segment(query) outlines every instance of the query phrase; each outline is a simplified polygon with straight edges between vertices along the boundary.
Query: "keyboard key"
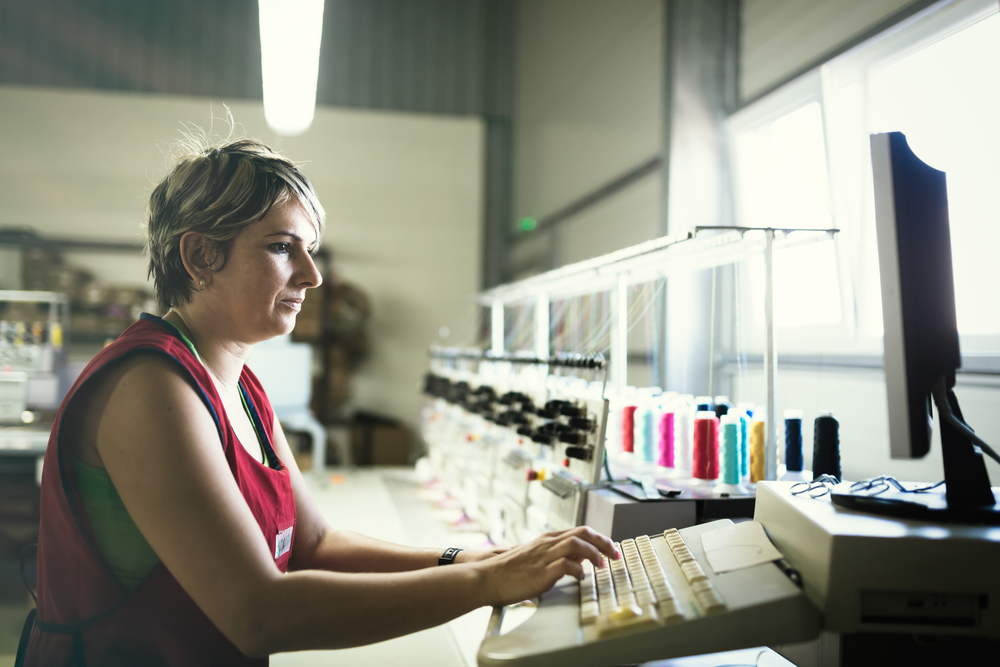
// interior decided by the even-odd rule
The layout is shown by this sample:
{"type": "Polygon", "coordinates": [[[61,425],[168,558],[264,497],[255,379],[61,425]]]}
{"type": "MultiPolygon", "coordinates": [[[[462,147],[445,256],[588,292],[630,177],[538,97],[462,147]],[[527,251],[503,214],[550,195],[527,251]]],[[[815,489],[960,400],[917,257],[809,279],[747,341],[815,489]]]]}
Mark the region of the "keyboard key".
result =
{"type": "Polygon", "coordinates": [[[678,562],[682,565],[687,562],[691,562],[695,560],[693,554],[686,544],[678,548],[673,550],[674,555],[678,562]]]}
{"type": "Polygon", "coordinates": [[[635,594],[636,602],[642,607],[654,605],[657,601],[651,588],[646,587],[635,590],[635,594]]]}
{"type": "Polygon", "coordinates": [[[707,615],[717,613],[725,610],[726,606],[725,604],[712,585],[706,580],[700,580],[692,583],[691,589],[695,594],[696,599],[703,612],[707,615]]]}
{"type": "Polygon", "coordinates": [[[661,622],[665,624],[673,623],[685,620],[673,599],[665,599],[661,598],[657,606],[661,622]]]}
{"type": "Polygon", "coordinates": [[[587,625],[596,622],[599,616],[599,609],[597,601],[591,601],[589,602],[585,602],[581,604],[581,625],[587,625]]]}
{"type": "Polygon", "coordinates": [[[653,608],[644,608],[634,604],[617,607],[608,617],[601,616],[597,623],[598,635],[603,638],[659,627],[658,617],[653,608]]]}
{"type": "Polygon", "coordinates": [[[726,611],[726,605],[718,595],[716,591],[713,589],[697,595],[698,601],[706,615],[710,615],[726,611]]]}
{"type": "Polygon", "coordinates": [[[696,581],[708,579],[697,561],[692,560],[682,564],[681,568],[687,580],[692,583],[696,581]]]}

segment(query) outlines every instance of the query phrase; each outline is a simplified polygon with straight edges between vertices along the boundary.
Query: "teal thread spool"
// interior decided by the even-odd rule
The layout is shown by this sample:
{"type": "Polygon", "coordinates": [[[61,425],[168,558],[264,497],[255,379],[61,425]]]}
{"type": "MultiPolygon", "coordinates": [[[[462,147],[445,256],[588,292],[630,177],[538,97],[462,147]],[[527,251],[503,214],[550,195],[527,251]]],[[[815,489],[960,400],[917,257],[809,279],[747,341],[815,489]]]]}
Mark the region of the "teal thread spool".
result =
{"type": "Polygon", "coordinates": [[[740,419],[740,474],[742,478],[747,478],[749,474],[749,440],[750,424],[753,416],[754,404],[742,402],[737,404],[736,411],[740,419]]]}
{"type": "Polygon", "coordinates": [[[740,465],[741,461],[740,450],[740,437],[741,421],[740,417],[734,414],[727,414],[722,417],[721,422],[720,465],[723,484],[739,485],[740,481],[740,465]]]}
{"type": "Polygon", "coordinates": [[[641,414],[641,446],[639,450],[641,453],[641,460],[648,462],[655,462],[655,453],[656,433],[654,421],[654,409],[650,406],[644,406],[640,408],[641,414]]]}

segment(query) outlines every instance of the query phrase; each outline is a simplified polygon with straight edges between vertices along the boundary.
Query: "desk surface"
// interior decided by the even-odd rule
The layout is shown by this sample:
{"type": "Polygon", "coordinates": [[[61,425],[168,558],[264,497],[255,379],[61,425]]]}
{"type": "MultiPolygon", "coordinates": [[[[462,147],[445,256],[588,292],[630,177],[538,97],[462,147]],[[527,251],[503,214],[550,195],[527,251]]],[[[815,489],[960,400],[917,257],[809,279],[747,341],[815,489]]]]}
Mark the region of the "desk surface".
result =
{"type": "Polygon", "coordinates": [[[915,632],[984,637],[1000,641],[1000,573],[995,564],[1000,561],[1000,527],[955,524],[941,525],[921,521],[872,515],[833,505],[827,497],[792,496],[790,483],[766,482],[758,485],[755,519],[763,525],[773,543],[802,575],[804,591],[825,616],[825,630],[845,633],[868,632],[915,632]]]}

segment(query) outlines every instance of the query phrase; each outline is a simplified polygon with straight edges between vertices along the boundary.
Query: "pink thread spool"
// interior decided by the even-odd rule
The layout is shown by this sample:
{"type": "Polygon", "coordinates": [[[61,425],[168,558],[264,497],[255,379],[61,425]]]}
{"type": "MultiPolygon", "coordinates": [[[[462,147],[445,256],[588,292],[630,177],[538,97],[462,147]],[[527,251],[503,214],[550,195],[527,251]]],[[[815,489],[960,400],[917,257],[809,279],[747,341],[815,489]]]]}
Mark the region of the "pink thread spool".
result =
{"type": "Polygon", "coordinates": [[[667,412],[660,415],[658,426],[658,460],[657,462],[659,466],[673,468],[675,464],[674,447],[675,417],[674,412],[667,412]]]}
{"type": "Polygon", "coordinates": [[[622,415],[622,451],[630,453],[634,452],[634,418],[637,406],[628,406],[624,408],[622,415]]]}

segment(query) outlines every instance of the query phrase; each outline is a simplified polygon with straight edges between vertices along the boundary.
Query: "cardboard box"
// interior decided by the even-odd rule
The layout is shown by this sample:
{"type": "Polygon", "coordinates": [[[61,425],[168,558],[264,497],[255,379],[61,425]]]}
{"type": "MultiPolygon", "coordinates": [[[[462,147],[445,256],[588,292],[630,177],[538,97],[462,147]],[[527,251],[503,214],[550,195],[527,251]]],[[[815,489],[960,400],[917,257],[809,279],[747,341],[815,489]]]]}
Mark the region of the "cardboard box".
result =
{"type": "Polygon", "coordinates": [[[405,425],[383,418],[371,419],[362,414],[360,419],[356,417],[351,430],[351,448],[352,460],[355,465],[409,465],[411,461],[413,438],[413,432],[405,425]]]}

